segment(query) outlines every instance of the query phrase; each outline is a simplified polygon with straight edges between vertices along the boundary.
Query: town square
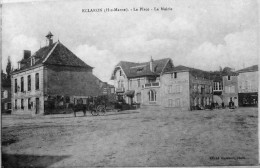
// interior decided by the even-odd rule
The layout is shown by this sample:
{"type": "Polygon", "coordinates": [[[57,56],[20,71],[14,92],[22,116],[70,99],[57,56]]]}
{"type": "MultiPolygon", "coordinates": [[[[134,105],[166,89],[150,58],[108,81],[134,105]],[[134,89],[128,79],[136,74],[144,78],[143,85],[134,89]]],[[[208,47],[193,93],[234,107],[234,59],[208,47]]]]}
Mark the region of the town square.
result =
{"type": "Polygon", "coordinates": [[[241,166],[256,166],[259,162],[258,113],[258,91],[259,81],[258,64],[259,60],[258,37],[258,1],[233,0],[227,1],[222,0],[168,1],[157,3],[156,0],[123,2],[116,0],[95,2],[77,0],[79,1],[50,1],[15,3],[4,2],[3,7],[1,93],[2,141],[2,167],[144,167],[241,166]]]}

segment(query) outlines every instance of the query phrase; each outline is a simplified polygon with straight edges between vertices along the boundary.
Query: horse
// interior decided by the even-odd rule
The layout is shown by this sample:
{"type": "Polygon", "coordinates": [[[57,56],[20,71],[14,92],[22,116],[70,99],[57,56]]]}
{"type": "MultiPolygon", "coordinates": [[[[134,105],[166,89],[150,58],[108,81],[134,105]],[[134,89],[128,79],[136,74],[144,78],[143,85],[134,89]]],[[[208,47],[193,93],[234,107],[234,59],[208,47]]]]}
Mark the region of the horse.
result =
{"type": "Polygon", "coordinates": [[[84,116],[86,116],[87,106],[88,105],[82,104],[77,104],[72,107],[72,108],[74,115],[75,118],[76,116],[76,112],[84,111],[83,112],[84,116]]]}
{"type": "Polygon", "coordinates": [[[77,104],[72,107],[73,113],[74,113],[74,117],[76,117],[76,113],[82,111],[83,111],[84,116],[86,116],[86,112],[89,111],[90,111],[90,113],[94,116],[100,115],[99,114],[97,108],[96,109],[95,104],[91,103],[87,104],[77,104]]]}

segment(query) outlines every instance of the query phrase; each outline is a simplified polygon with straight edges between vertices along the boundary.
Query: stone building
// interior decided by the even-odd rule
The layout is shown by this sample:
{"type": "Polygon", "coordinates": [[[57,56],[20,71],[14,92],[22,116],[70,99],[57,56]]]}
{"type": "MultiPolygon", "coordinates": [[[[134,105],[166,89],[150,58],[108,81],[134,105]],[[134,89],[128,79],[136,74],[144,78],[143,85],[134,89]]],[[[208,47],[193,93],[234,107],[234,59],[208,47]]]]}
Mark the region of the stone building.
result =
{"type": "Polygon", "coordinates": [[[257,106],[258,104],[258,88],[259,84],[258,71],[258,65],[254,65],[237,71],[235,72],[239,73],[238,78],[238,98],[239,106],[257,106]]]}
{"type": "Polygon", "coordinates": [[[141,104],[141,107],[152,107],[175,108],[179,109],[188,110],[196,109],[198,106],[203,107],[210,104],[212,100],[212,90],[213,82],[210,78],[210,74],[204,71],[183,66],[174,67],[171,58],[165,58],[167,59],[153,60],[151,58],[150,62],[139,63],[129,62],[125,62],[121,61],[119,64],[117,64],[113,72],[111,79],[114,80],[116,90],[119,99],[123,99],[130,104],[134,102],[141,104]]]}
{"type": "Polygon", "coordinates": [[[209,107],[213,99],[213,95],[212,90],[213,82],[211,78],[210,73],[201,70],[188,67],[180,65],[175,67],[170,71],[162,75],[161,79],[162,85],[161,84],[162,96],[162,106],[170,108],[177,108],[183,110],[193,110],[205,108],[209,107]]]}
{"type": "Polygon", "coordinates": [[[223,83],[223,91],[222,96],[223,94],[222,101],[223,101],[225,106],[228,106],[229,104],[229,102],[233,101],[235,106],[238,107],[238,73],[230,71],[226,72],[225,71],[222,75],[223,83]]]}
{"type": "Polygon", "coordinates": [[[134,102],[139,103],[144,106],[157,106],[161,104],[160,99],[161,92],[160,85],[161,85],[160,80],[161,75],[170,70],[173,66],[172,59],[168,58],[157,60],[152,59],[148,62],[139,63],[120,61],[115,67],[112,74],[111,80],[114,80],[114,87],[115,85],[117,95],[119,100],[123,100],[127,103],[130,104],[134,102]]]}
{"type": "Polygon", "coordinates": [[[20,114],[37,114],[52,113],[48,110],[67,108],[70,103],[75,103],[79,98],[86,99],[91,96],[96,96],[103,93],[101,88],[100,90],[100,80],[92,74],[93,67],[89,66],[75,55],[59,41],[53,43],[52,35],[50,32],[46,37],[48,42],[47,46],[41,48],[32,55],[30,51],[25,51],[23,59],[18,62],[18,69],[12,73],[12,95],[13,113],[20,114]]]}

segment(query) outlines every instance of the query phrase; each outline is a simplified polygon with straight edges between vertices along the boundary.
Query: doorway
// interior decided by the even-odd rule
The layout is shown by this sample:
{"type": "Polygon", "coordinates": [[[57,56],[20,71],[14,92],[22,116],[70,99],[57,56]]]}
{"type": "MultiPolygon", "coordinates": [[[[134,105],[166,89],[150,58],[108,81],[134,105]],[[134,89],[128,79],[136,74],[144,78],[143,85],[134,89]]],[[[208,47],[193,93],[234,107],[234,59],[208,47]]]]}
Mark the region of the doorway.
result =
{"type": "Polygon", "coordinates": [[[39,114],[39,98],[36,98],[36,114],[39,114]]]}

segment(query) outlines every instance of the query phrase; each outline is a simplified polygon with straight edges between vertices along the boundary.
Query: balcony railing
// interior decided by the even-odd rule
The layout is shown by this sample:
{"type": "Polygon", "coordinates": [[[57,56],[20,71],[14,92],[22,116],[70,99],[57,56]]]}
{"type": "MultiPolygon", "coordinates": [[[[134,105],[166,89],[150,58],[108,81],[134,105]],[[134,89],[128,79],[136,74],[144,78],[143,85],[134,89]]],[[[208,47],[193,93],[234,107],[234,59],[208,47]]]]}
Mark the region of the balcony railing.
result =
{"type": "Polygon", "coordinates": [[[146,88],[155,87],[160,87],[160,82],[154,82],[152,83],[147,83],[143,85],[142,84],[142,88],[146,88]]]}
{"type": "Polygon", "coordinates": [[[116,92],[124,92],[125,90],[126,89],[122,87],[120,88],[116,88],[116,92]]]}

